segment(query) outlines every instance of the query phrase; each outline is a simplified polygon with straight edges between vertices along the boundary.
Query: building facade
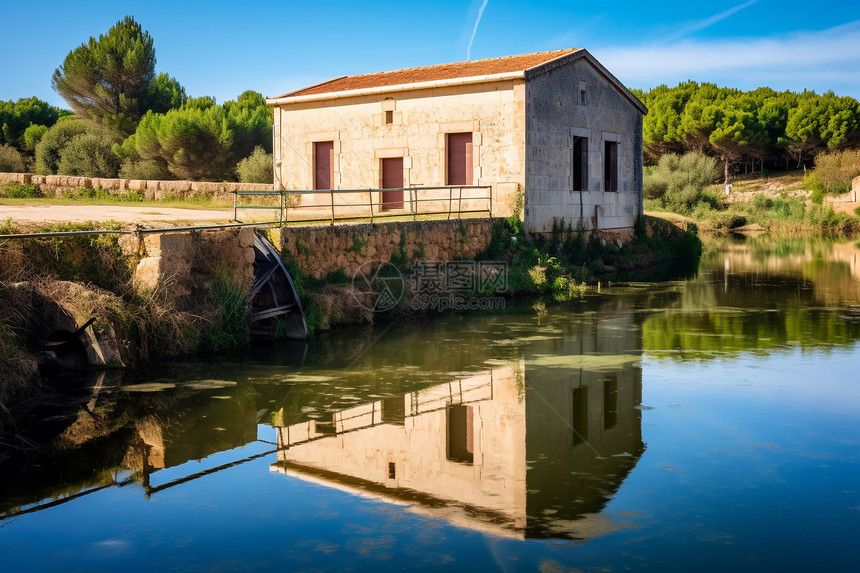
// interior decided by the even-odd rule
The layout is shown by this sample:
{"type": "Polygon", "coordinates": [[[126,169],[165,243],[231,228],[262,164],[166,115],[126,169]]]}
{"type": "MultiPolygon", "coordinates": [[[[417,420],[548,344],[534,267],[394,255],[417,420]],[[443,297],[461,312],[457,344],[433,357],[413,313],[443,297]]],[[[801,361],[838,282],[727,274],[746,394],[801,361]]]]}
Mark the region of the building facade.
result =
{"type": "MultiPolygon", "coordinates": [[[[524,194],[526,228],[535,232],[550,232],[554,219],[574,228],[609,230],[631,228],[642,206],[642,118],[647,109],[586,50],[562,50],[338,78],[266,100],[274,109],[274,164],[276,189],[301,190],[361,190],[369,196],[355,199],[356,204],[368,201],[382,211],[417,211],[441,207],[418,199],[432,196],[431,189],[455,188],[466,197],[491,197],[492,216],[508,216],[515,212],[518,194],[524,194]]],[[[305,203],[333,201],[324,193],[303,196],[305,203]]]]}

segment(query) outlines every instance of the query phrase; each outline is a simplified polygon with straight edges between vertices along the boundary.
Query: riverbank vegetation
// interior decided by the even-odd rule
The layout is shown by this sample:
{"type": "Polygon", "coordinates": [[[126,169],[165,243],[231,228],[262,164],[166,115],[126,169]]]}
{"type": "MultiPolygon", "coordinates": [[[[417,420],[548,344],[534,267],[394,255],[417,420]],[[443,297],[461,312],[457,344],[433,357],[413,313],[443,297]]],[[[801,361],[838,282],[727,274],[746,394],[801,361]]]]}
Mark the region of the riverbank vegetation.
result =
{"type": "Polygon", "coordinates": [[[860,213],[838,212],[826,200],[829,195],[850,191],[852,179],[860,174],[860,151],[855,149],[822,154],[819,158],[820,166],[804,175],[800,172],[792,172],[776,177],[748,176],[732,187],[732,196],[726,197],[722,184],[715,184],[720,178],[720,171],[715,159],[698,152],[692,152],[682,155],[669,154],[662,156],[656,166],[646,167],[644,181],[645,209],[649,211],[667,211],[685,216],[679,220],[695,221],[702,230],[756,229],[777,232],[853,233],[860,232],[860,213]]]}
{"type": "MultiPolygon", "coordinates": [[[[39,350],[46,336],[57,327],[73,331],[91,319],[93,336],[103,342],[102,351],[111,366],[135,366],[152,360],[204,352],[215,352],[247,346],[249,338],[248,319],[250,308],[248,288],[227,265],[201,250],[201,271],[207,278],[192,286],[166,283],[153,288],[141,288],[133,284],[133,271],[140,259],[132,249],[124,248],[121,242],[128,235],[106,234],[83,235],[0,241],[0,402],[0,407],[39,387],[39,369],[52,369],[52,358],[39,350]],[[189,292],[188,296],[178,296],[177,291],[189,292]]],[[[86,231],[96,229],[119,229],[119,223],[67,223],[41,226],[36,232],[86,231]]],[[[0,223],[0,234],[14,234],[19,230],[11,220],[0,223]]]]}

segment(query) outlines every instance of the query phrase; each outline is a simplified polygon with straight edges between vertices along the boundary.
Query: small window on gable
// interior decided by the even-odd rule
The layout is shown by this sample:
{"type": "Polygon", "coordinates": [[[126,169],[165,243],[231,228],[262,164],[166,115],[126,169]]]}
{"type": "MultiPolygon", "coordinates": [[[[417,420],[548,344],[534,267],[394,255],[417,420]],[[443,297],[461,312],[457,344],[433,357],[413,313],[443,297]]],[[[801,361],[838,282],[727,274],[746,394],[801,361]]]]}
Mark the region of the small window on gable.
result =
{"type": "Polygon", "coordinates": [[[386,111],[385,112],[385,124],[390,125],[388,124],[393,124],[394,120],[393,118],[393,114],[394,112],[390,110],[386,111]]]}
{"type": "Polygon", "coordinates": [[[580,90],[580,94],[579,101],[580,105],[586,105],[586,92],[585,88],[580,90]]]}
{"type": "Polygon", "coordinates": [[[579,81],[578,84],[579,92],[579,96],[578,103],[583,106],[587,104],[587,85],[585,81],[579,81]]]}

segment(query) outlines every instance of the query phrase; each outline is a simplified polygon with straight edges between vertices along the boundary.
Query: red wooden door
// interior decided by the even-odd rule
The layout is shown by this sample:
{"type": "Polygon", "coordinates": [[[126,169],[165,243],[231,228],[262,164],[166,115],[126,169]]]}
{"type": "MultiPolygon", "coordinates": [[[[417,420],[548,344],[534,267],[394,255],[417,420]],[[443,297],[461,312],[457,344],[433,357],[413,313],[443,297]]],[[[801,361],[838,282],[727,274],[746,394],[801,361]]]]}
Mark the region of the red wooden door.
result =
{"type": "Polygon", "coordinates": [[[403,157],[385,158],[381,160],[382,180],[382,189],[394,189],[396,190],[382,192],[382,210],[399,209],[404,209],[403,174],[403,157]]]}
{"type": "Polygon", "coordinates": [[[473,156],[472,133],[468,132],[465,133],[451,133],[447,135],[447,185],[472,185],[473,181],[473,156]]]}
{"type": "Polygon", "coordinates": [[[332,189],[333,177],[333,141],[314,142],[314,189],[318,189],[325,190],[332,189]]]}

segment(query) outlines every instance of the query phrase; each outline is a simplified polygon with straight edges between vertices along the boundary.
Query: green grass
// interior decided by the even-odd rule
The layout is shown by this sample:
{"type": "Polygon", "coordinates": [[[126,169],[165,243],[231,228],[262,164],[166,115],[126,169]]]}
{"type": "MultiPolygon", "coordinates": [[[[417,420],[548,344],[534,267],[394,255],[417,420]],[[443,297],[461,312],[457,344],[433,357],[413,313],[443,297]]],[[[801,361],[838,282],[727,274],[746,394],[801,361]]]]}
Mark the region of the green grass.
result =
{"type": "Polygon", "coordinates": [[[693,213],[695,220],[709,228],[729,230],[751,224],[756,224],[771,231],[804,231],[834,233],[851,233],[860,231],[860,214],[853,216],[835,212],[831,206],[814,203],[808,205],[804,198],[779,196],[770,198],[763,195],[756,195],[750,202],[733,204],[726,206],[721,205],[716,208],[699,206],[693,213]]]}

